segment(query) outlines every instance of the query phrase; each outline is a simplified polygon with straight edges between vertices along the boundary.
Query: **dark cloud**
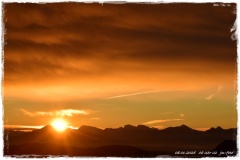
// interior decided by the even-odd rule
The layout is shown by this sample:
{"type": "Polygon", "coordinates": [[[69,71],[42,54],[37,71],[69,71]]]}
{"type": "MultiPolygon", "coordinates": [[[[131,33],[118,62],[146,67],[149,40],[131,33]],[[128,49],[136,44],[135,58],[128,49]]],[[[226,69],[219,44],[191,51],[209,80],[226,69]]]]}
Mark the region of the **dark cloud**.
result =
{"type": "MultiPolygon", "coordinates": [[[[39,80],[60,75],[68,77],[71,75],[85,76],[94,75],[105,75],[111,72],[130,71],[140,71],[144,69],[147,71],[155,70],[176,71],[187,70],[186,64],[189,64],[189,68],[193,68],[197,71],[201,71],[201,66],[197,65],[194,66],[194,61],[208,66],[202,66],[202,71],[209,71],[214,72],[220,69],[228,69],[232,71],[236,64],[236,42],[231,40],[231,34],[230,30],[236,18],[234,12],[236,5],[231,3],[229,7],[214,7],[212,3],[206,4],[121,4],[123,5],[108,4],[58,3],[48,4],[6,3],[4,6],[5,14],[4,19],[6,32],[5,36],[4,57],[4,77],[5,81],[25,81],[24,77],[32,78],[39,74],[39,80]]],[[[189,69],[189,73],[194,70],[189,69]]]]}

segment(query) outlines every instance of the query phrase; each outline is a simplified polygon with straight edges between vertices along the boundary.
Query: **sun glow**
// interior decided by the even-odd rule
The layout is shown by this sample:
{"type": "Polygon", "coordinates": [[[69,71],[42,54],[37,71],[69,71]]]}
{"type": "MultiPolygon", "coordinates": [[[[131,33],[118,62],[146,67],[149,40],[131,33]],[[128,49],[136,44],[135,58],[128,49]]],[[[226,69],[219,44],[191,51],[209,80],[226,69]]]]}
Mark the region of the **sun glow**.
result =
{"type": "Polygon", "coordinates": [[[57,119],[53,121],[51,125],[58,131],[61,132],[65,130],[68,126],[67,127],[67,122],[62,119],[57,119]]]}

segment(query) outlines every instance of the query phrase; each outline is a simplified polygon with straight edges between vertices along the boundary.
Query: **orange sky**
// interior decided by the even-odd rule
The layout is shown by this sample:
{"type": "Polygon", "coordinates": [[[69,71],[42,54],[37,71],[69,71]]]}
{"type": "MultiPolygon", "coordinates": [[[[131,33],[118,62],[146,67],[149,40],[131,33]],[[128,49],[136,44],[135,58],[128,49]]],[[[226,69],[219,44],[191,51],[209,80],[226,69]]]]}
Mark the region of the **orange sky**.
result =
{"type": "Polygon", "coordinates": [[[224,128],[236,127],[237,123],[236,97],[237,85],[237,72],[236,68],[237,48],[236,42],[231,39],[232,32],[230,31],[236,18],[235,11],[235,4],[231,4],[227,7],[214,7],[212,3],[206,4],[103,4],[63,3],[41,4],[5,3],[4,8],[5,41],[4,50],[4,68],[3,87],[4,125],[11,125],[38,126],[49,124],[54,118],[63,117],[73,126],[90,125],[103,128],[108,127],[117,127],[127,124],[137,125],[142,124],[160,128],[185,124],[195,128],[206,128],[220,126],[224,128]]]}

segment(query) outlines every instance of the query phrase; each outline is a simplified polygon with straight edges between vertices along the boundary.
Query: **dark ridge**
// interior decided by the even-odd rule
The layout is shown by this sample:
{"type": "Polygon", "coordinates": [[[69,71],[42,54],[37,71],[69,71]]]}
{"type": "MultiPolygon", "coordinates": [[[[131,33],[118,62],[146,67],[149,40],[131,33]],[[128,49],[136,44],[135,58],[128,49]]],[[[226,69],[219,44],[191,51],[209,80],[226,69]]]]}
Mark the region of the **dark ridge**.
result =
{"type": "Polygon", "coordinates": [[[231,130],[229,129],[226,130],[218,126],[219,127],[215,128],[213,127],[208,130],[205,131],[205,133],[214,134],[221,133],[228,130],[231,130]]]}
{"type": "Polygon", "coordinates": [[[163,153],[153,151],[149,151],[145,150],[135,147],[123,145],[111,145],[93,148],[80,148],[71,146],[61,145],[50,144],[32,143],[27,143],[29,144],[25,144],[12,146],[11,145],[9,149],[4,148],[4,155],[20,155],[24,154],[33,155],[31,154],[40,155],[56,155],[75,156],[106,157],[155,157],[163,153]]]}
{"type": "Polygon", "coordinates": [[[83,125],[84,126],[82,126],[77,130],[82,131],[102,131],[102,129],[96,127],[83,125]]]}
{"type": "Polygon", "coordinates": [[[150,129],[150,128],[144,125],[138,125],[137,128],[142,130],[146,130],[150,129]]]}
{"type": "Polygon", "coordinates": [[[40,128],[44,130],[45,128],[45,130],[54,128],[50,125],[48,125],[44,126],[43,128],[40,128]]]}
{"type": "Polygon", "coordinates": [[[53,127],[51,125],[47,125],[43,127],[44,128],[33,130],[32,133],[37,133],[48,132],[55,131],[53,127]]]}
{"type": "MultiPolygon", "coordinates": [[[[103,130],[92,126],[82,126],[77,130],[71,129],[67,129],[63,132],[57,132],[52,126],[48,125],[35,131],[26,133],[13,131],[9,132],[4,130],[4,147],[9,146],[9,150],[5,152],[10,154],[16,152],[14,146],[20,146],[27,143],[50,144],[57,150],[56,153],[67,153],[61,149],[62,144],[68,144],[69,148],[64,149],[69,149],[73,146],[77,148],[97,148],[107,146],[111,146],[114,148],[118,148],[113,146],[129,146],[138,148],[144,150],[161,152],[173,156],[176,150],[183,151],[189,150],[204,151],[211,151],[222,142],[227,139],[232,140],[236,140],[237,134],[237,129],[223,129],[219,127],[210,129],[207,131],[197,131],[185,125],[175,127],[171,127],[161,130],[143,125],[134,126],[130,125],[125,125],[124,127],[116,128],[107,128],[103,130]]],[[[96,155],[105,156],[98,150],[102,150],[101,148],[96,150],[91,150],[92,155],[96,155]]],[[[112,149],[113,154],[106,151],[106,156],[116,155],[114,149],[112,149]]],[[[27,145],[27,149],[22,151],[21,153],[26,152],[25,154],[30,153],[26,150],[31,146],[27,145]]],[[[121,150],[128,156],[127,152],[125,147],[121,150]]],[[[48,153],[47,149],[44,153],[48,153]]],[[[140,154],[139,157],[144,156],[140,154]]],[[[111,148],[107,149],[111,151],[111,148]]]]}
{"type": "Polygon", "coordinates": [[[219,154],[215,156],[219,157],[223,157],[236,156],[237,154],[237,145],[235,140],[225,140],[217,146],[213,151],[215,151],[219,154]]]}
{"type": "Polygon", "coordinates": [[[215,128],[213,127],[212,127],[209,129],[205,131],[215,130],[215,128]]]}
{"type": "Polygon", "coordinates": [[[162,153],[154,151],[149,151],[145,150],[135,147],[123,145],[108,145],[110,146],[106,146],[95,148],[95,152],[94,152],[96,156],[105,157],[146,157],[144,158],[151,157],[155,157],[162,153]]]}
{"type": "Polygon", "coordinates": [[[224,130],[219,126],[215,129],[218,130],[224,130]]]}
{"type": "Polygon", "coordinates": [[[193,129],[185,125],[180,125],[182,126],[173,127],[169,127],[162,130],[163,131],[169,131],[184,132],[188,132],[191,131],[189,132],[193,131],[200,132],[198,131],[193,129]]]}
{"type": "Polygon", "coordinates": [[[183,124],[184,125],[179,126],[179,128],[187,129],[191,129],[191,128],[183,124]]]}
{"type": "Polygon", "coordinates": [[[137,128],[129,124],[126,125],[122,128],[127,129],[131,129],[129,130],[133,129],[137,128]]]}

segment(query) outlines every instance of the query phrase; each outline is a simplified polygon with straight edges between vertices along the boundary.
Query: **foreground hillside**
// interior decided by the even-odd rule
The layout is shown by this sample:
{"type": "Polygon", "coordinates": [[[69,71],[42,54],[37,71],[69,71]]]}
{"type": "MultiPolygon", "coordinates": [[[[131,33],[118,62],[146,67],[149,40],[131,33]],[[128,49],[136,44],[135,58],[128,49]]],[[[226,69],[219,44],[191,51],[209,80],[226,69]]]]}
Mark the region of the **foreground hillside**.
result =
{"type": "MultiPolygon", "coordinates": [[[[58,132],[54,130],[52,126],[46,126],[41,129],[30,132],[25,132],[10,130],[4,130],[4,155],[21,155],[25,154],[46,155],[86,156],[115,157],[155,157],[161,155],[196,157],[217,156],[219,154],[197,154],[200,152],[206,153],[214,150],[218,152],[223,151],[220,144],[225,143],[224,152],[230,151],[227,156],[235,156],[237,151],[236,144],[237,129],[223,129],[220,127],[210,129],[206,131],[200,131],[192,129],[184,125],[177,127],[171,127],[161,130],[154,128],[150,128],[143,125],[136,126],[126,125],[117,129],[108,128],[103,130],[101,129],[89,126],[81,126],[78,130],[68,129],[63,132],[58,132]],[[182,151],[180,155],[178,151],[182,151]]],[[[218,156],[224,156],[223,154],[218,156]]]]}

